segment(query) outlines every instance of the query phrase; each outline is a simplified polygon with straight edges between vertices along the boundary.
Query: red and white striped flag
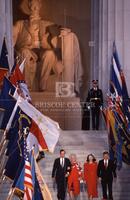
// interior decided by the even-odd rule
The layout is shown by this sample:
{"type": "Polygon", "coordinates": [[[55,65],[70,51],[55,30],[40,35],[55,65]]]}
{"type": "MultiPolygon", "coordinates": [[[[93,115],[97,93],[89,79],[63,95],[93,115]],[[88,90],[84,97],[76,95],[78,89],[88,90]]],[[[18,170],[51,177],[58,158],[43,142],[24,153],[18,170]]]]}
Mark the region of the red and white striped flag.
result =
{"type": "Polygon", "coordinates": [[[23,200],[32,200],[33,196],[33,191],[34,189],[32,175],[31,168],[31,164],[29,160],[29,153],[27,149],[27,145],[25,139],[24,142],[24,151],[25,163],[25,167],[24,182],[24,196],[23,200]]]}

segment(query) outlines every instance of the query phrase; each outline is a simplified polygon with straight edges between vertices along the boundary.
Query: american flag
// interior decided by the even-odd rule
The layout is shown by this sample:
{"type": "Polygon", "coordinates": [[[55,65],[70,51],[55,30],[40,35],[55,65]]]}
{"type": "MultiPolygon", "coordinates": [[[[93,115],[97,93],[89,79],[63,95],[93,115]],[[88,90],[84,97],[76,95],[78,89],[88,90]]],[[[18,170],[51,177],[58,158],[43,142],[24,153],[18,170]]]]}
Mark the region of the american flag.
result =
{"type": "Polygon", "coordinates": [[[26,137],[24,140],[24,149],[25,165],[25,169],[24,184],[24,196],[23,200],[32,200],[33,196],[33,191],[34,187],[33,186],[33,182],[31,170],[31,166],[29,158],[29,152],[27,148],[26,137]]]}

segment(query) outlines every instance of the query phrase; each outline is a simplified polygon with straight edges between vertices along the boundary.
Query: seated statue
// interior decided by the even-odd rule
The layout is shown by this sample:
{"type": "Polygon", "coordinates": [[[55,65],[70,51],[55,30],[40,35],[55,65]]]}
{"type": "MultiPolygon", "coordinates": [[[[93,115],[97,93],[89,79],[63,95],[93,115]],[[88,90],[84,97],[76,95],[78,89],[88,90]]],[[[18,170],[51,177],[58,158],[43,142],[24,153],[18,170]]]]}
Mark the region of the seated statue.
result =
{"type": "MultiPolygon", "coordinates": [[[[16,22],[13,28],[13,36],[14,46],[17,54],[21,59],[21,60],[25,59],[25,70],[24,68],[25,79],[30,90],[46,91],[47,85],[47,81],[51,73],[52,74],[56,74],[58,78],[61,77],[61,74],[64,74],[65,64],[64,66],[65,58],[65,53],[62,52],[66,52],[66,48],[63,47],[63,43],[67,43],[65,41],[66,36],[72,32],[68,29],[65,30],[60,27],[52,22],[41,19],[40,14],[41,5],[42,1],[40,0],[28,0],[28,7],[30,11],[29,19],[25,20],[20,20],[16,22]],[[64,62],[63,60],[64,57],[64,62]]],[[[74,74],[75,69],[71,69],[71,65],[68,67],[70,68],[69,72],[64,76],[62,81],[75,81],[74,74]],[[67,80],[66,76],[72,72],[73,80],[67,80]]],[[[77,69],[76,72],[80,77],[80,78],[76,79],[80,82],[81,77],[81,72],[80,74],[77,69]]]]}

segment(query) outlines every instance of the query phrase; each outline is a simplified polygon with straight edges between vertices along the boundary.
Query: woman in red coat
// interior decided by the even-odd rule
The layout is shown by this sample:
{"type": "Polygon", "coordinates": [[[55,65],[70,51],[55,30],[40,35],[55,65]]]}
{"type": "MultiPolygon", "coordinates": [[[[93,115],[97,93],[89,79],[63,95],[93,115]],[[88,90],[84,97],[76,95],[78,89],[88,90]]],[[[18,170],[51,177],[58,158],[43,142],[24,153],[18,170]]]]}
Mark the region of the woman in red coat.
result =
{"type": "Polygon", "coordinates": [[[90,154],[87,156],[87,160],[84,164],[84,179],[86,183],[88,196],[89,200],[93,200],[91,199],[96,198],[98,197],[97,186],[97,182],[98,178],[97,177],[97,163],[95,158],[94,155],[90,154]]]}
{"type": "Polygon", "coordinates": [[[73,153],[70,157],[71,164],[71,168],[70,172],[68,176],[68,190],[70,198],[70,200],[73,200],[77,198],[80,193],[80,181],[82,178],[82,170],[79,163],[77,161],[75,153],[74,155],[73,153]]]}

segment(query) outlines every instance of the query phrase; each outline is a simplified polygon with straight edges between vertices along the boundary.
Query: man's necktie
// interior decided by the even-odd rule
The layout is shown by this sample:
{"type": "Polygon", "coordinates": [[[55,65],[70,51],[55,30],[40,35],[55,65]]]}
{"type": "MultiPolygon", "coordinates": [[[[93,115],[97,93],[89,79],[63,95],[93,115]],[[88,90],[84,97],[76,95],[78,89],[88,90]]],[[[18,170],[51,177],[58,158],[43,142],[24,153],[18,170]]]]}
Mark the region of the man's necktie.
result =
{"type": "Polygon", "coordinates": [[[105,168],[107,168],[107,161],[105,161],[105,168]]]}
{"type": "Polygon", "coordinates": [[[64,167],[64,159],[62,157],[62,167],[64,167]]]}

